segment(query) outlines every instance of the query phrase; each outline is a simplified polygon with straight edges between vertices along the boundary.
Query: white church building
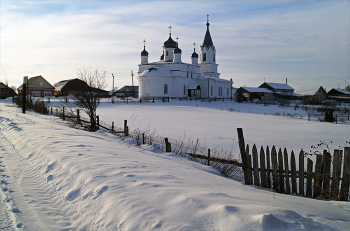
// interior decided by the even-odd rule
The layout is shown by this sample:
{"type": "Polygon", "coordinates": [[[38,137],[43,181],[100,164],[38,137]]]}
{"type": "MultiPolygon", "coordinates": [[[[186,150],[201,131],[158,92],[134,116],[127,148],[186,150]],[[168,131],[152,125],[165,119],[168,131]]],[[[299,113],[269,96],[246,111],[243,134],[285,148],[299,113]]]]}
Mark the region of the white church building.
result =
{"type": "Polygon", "coordinates": [[[145,49],[145,42],[144,49],[141,53],[141,64],[139,64],[138,78],[139,84],[139,96],[141,99],[155,97],[167,97],[184,98],[188,97],[200,99],[205,98],[230,98],[232,95],[232,80],[219,79],[220,73],[217,72],[218,65],[216,62],[216,50],[209,31],[209,22],[207,19],[207,30],[205,34],[203,42],[199,50],[199,55],[194,51],[191,56],[191,63],[184,63],[181,59],[182,52],[177,43],[171,38],[171,26],[168,40],[163,43],[163,53],[159,61],[148,63],[148,53],[145,49]]]}

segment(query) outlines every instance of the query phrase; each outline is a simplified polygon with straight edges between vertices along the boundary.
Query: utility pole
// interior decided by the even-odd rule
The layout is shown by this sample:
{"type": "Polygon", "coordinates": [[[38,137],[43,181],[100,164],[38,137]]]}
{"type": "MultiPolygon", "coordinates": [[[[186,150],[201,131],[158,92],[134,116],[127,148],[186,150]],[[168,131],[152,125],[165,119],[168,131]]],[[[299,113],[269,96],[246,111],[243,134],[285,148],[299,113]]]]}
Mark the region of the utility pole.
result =
{"type": "Polygon", "coordinates": [[[27,88],[28,76],[24,76],[23,80],[22,91],[22,113],[25,114],[26,108],[26,98],[27,92],[26,94],[27,89],[25,88],[27,88]]]}
{"type": "Polygon", "coordinates": [[[134,90],[133,77],[134,75],[132,70],[131,69],[132,83],[132,95],[134,98],[134,90]]]}
{"type": "Polygon", "coordinates": [[[114,76],[112,72],[113,80],[112,92],[114,92],[114,76]]]}

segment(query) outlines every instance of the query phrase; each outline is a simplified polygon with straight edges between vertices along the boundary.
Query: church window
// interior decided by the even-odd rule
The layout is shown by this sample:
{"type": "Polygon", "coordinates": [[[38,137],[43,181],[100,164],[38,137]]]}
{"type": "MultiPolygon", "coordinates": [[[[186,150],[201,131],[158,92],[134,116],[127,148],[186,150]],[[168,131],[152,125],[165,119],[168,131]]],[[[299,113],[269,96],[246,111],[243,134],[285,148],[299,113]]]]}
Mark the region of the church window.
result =
{"type": "Polygon", "coordinates": [[[213,62],[215,62],[215,54],[214,52],[213,58],[213,62]]]}
{"type": "Polygon", "coordinates": [[[211,97],[213,94],[213,87],[211,85],[211,97]]]}
{"type": "Polygon", "coordinates": [[[166,52],[166,56],[168,56],[169,55],[167,50],[166,52]]]}
{"type": "Polygon", "coordinates": [[[166,83],[164,86],[164,94],[168,94],[168,85],[166,83]]]}
{"type": "Polygon", "coordinates": [[[187,79],[188,77],[188,70],[187,72],[187,79]]]}
{"type": "Polygon", "coordinates": [[[227,95],[229,95],[229,88],[227,88],[227,95]]]}
{"type": "Polygon", "coordinates": [[[183,93],[185,96],[186,94],[186,86],[184,84],[183,93]]]}
{"type": "Polygon", "coordinates": [[[191,73],[191,79],[192,77],[192,71],[191,73]]]}
{"type": "Polygon", "coordinates": [[[203,62],[207,61],[206,60],[206,53],[203,53],[203,62]]]}

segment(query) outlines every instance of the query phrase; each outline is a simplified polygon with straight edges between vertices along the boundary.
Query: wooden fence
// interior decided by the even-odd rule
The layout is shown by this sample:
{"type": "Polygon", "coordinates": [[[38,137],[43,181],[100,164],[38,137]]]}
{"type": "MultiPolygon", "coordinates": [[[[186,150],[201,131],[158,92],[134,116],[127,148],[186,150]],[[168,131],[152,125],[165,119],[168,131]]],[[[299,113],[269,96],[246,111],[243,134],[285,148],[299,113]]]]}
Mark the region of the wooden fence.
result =
{"type": "Polygon", "coordinates": [[[273,188],[277,193],[296,194],[314,198],[321,196],[331,199],[345,201],[349,201],[350,165],[350,147],[344,147],[344,159],[343,156],[343,150],[334,150],[333,159],[330,153],[325,150],[323,155],[316,155],[316,159],[315,168],[312,160],[308,158],[303,150],[300,151],[298,160],[299,166],[298,171],[296,165],[296,160],[294,152],[292,150],[290,157],[285,147],[282,154],[281,148],[277,151],[274,145],[271,150],[267,146],[266,151],[261,147],[259,156],[255,143],[252,148],[252,155],[249,154],[249,145],[245,146],[242,128],[237,128],[241,158],[242,158],[244,175],[246,185],[254,185],[266,188],[273,188]],[[306,170],[305,169],[305,159],[307,159],[306,170]]]}

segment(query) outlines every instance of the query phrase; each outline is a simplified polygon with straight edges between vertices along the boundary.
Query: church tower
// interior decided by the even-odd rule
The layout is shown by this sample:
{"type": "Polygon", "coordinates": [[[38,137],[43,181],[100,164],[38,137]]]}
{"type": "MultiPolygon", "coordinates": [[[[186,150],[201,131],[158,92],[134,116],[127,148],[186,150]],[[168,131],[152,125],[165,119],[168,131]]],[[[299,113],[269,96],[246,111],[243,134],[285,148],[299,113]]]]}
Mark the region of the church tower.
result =
{"type": "Polygon", "coordinates": [[[202,45],[199,50],[199,61],[200,71],[202,75],[207,76],[219,78],[219,74],[220,75],[217,71],[218,64],[216,64],[216,52],[209,30],[209,15],[207,15],[207,24],[206,22],[207,29],[202,45]]]}
{"type": "Polygon", "coordinates": [[[144,64],[148,63],[148,53],[145,49],[145,42],[146,42],[144,39],[143,43],[144,41],[144,48],[142,52],[141,53],[141,64],[144,64]]]}
{"type": "Polygon", "coordinates": [[[163,57],[163,60],[171,62],[173,61],[173,53],[176,47],[177,47],[177,43],[172,39],[171,34],[171,26],[169,26],[170,31],[168,40],[163,43],[163,55],[161,57],[161,61],[163,57]]]}

